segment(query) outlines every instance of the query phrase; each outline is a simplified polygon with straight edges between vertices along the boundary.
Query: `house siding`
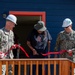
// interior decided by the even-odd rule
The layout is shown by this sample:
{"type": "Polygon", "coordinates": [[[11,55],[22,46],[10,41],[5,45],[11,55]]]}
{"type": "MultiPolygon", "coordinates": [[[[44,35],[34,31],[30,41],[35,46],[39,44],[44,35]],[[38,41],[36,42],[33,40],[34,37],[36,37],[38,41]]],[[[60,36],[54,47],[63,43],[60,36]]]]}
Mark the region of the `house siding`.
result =
{"type": "Polygon", "coordinates": [[[63,30],[62,26],[61,28],[63,20],[66,18],[70,18],[73,22],[73,29],[75,29],[75,0],[0,0],[0,28],[4,26],[5,22],[5,20],[2,15],[4,13],[9,14],[9,11],[43,11],[41,12],[45,11],[46,13],[46,26],[49,31],[50,32],[53,39],[52,40],[51,47],[51,51],[53,51],[55,45],[57,34],[62,30],[63,30]]]}

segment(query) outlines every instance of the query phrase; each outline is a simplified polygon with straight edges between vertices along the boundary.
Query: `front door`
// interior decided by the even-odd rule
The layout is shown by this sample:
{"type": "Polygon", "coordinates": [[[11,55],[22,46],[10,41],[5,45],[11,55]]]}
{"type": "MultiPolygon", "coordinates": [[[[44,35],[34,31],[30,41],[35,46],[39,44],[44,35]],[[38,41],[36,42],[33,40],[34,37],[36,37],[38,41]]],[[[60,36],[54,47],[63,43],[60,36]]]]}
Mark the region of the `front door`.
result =
{"type": "MultiPolygon", "coordinates": [[[[30,14],[27,15],[27,12],[21,12],[20,14],[19,12],[15,13],[15,12],[10,11],[10,14],[13,14],[16,15],[18,20],[17,20],[17,25],[15,26],[15,28],[14,28],[14,32],[17,36],[18,37],[19,43],[26,51],[30,55],[31,51],[28,47],[26,43],[26,40],[28,35],[34,27],[34,26],[37,23],[37,21],[39,21],[39,20],[44,20],[45,21],[45,19],[43,19],[43,18],[46,18],[44,17],[45,16],[45,14],[43,14],[44,16],[41,15],[43,12],[40,15],[40,12],[33,12],[33,14],[31,14],[31,12],[29,12],[30,14]],[[35,14],[35,13],[37,13],[35,14]],[[18,13],[19,13],[19,14],[18,13]],[[26,13],[26,14],[25,13],[26,13]],[[31,15],[30,14],[31,14],[31,15]],[[39,14],[39,15],[38,15],[39,14]],[[43,17],[43,18],[42,18],[43,17]]],[[[23,51],[20,50],[20,55],[19,55],[19,58],[26,58],[25,54],[23,53],[23,51]]]]}

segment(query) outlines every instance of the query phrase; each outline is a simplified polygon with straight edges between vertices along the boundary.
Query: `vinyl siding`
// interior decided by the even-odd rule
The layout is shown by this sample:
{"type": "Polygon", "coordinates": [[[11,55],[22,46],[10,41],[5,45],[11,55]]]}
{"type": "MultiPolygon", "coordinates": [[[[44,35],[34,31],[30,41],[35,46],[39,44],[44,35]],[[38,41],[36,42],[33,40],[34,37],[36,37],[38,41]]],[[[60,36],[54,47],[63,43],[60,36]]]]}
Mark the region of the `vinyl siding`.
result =
{"type": "Polygon", "coordinates": [[[53,51],[55,45],[57,34],[62,30],[63,30],[62,26],[61,28],[63,20],[68,17],[69,18],[73,21],[73,29],[75,29],[75,0],[0,0],[0,29],[3,25],[4,27],[5,21],[6,20],[2,18],[2,14],[5,13],[7,13],[8,15],[9,11],[45,11],[46,13],[46,26],[49,31],[50,32],[53,39],[52,38],[51,49],[53,51]]]}

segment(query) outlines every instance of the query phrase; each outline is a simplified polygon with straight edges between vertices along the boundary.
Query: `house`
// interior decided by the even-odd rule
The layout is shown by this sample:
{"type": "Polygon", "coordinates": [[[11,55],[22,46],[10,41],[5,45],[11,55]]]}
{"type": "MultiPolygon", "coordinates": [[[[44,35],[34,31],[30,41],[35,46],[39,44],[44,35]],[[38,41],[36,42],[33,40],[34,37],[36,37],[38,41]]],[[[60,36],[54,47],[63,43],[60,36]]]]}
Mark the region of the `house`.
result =
{"type": "MultiPolygon", "coordinates": [[[[55,0],[57,1],[53,0],[40,0],[42,1],[38,0],[34,0],[36,1],[30,0],[15,0],[17,1],[13,0],[0,0],[0,17],[1,15],[0,20],[0,28],[4,26],[5,22],[5,21],[4,17],[8,15],[9,13],[9,12],[13,11],[28,12],[45,12],[45,18],[46,26],[50,33],[53,39],[51,45],[51,51],[53,51],[55,45],[57,34],[62,30],[64,29],[61,27],[62,23],[65,18],[70,18],[73,22],[73,29],[75,29],[75,19],[74,21],[75,17],[75,1],[73,0],[55,0]]],[[[35,24],[38,19],[38,17],[36,17],[36,21],[34,23],[32,22],[33,23],[29,22],[31,23],[30,25],[28,21],[27,23],[23,23],[26,22],[21,18],[22,19],[18,20],[18,24],[17,28],[19,28],[21,27],[21,29],[18,29],[19,30],[21,30],[19,31],[23,33],[20,34],[19,35],[17,29],[16,30],[16,32],[19,36],[20,40],[20,41],[24,48],[24,45],[26,41],[27,40],[23,40],[22,42],[21,37],[22,37],[24,39],[26,35],[27,33],[28,35],[28,31],[30,32],[31,29],[33,29],[29,26],[31,25],[33,27],[31,24],[34,24],[35,24]],[[22,28],[23,25],[23,27],[26,26],[25,29],[23,29],[22,28]],[[26,28],[27,26],[30,30],[28,30],[27,32],[27,28],[26,28]],[[23,35],[25,35],[24,38],[23,37],[23,35]],[[22,31],[24,30],[25,31],[24,32],[22,31]]],[[[31,21],[33,20],[34,22],[35,17],[35,15],[32,20],[32,17],[28,17],[29,21],[31,20],[31,21]]],[[[25,17],[27,21],[27,17],[25,15],[25,17]]]]}
{"type": "MultiPolygon", "coordinates": [[[[7,15],[12,13],[16,15],[18,19],[18,24],[15,28],[15,30],[14,28],[16,34],[18,35],[20,43],[26,50],[29,54],[30,52],[26,44],[26,38],[28,34],[33,27],[35,23],[39,20],[41,20],[41,18],[39,14],[37,17],[37,14],[42,13],[44,15],[44,19],[43,20],[45,21],[47,29],[48,29],[52,37],[51,47],[51,51],[54,51],[54,48],[56,40],[57,34],[62,30],[63,30],[62,26],[61,28],[63,20],[66,18],[70,18],[73,22],[73,29],[75,29],[75,0],[0,0],[0,28],[2,28],[4,26],[5,22],[5,18],[7,15]],[[36,13],[36,15],[32,14],[34,15],[27,16],[29,15],[26,16],[25,14],[30,14],[32,13],[36,13]],[[17,13],[19,14],[16,14],[17,13]]],[[[19,58],[25,58],[24,54],[21,51],[21,55],[23,55],[23,56],[19,58]]],[[[50,56],[52,57],[55,55],[50,56]]]]}

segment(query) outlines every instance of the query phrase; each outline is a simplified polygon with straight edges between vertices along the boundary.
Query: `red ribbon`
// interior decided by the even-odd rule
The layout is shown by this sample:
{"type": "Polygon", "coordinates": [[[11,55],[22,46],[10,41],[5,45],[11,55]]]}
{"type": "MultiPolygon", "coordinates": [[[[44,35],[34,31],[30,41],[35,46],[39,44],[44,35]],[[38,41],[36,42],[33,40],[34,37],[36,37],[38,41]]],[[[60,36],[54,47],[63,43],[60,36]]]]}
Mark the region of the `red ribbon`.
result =
{"type": "MultiPolygon", "coordinates": [[[[10,50],[14,49],[16,46],[16,48],[20,48],[24,53],[26,56],[27,57],[29,58],[29,56],[25,49],[21,46],[16,44],[12,46],[8,51],[8,52],[5,53],[6,56],[10,50]]],[[[68,51],[66,50],[62,50],[58,52],[49,52],[44,54],[40,53],[44,56],[47,56],[51,54],[62,54],[68,51]]],[[[72,56],[72,53],[71,53],[68,55],[72,56]]]]}
{"type": "Polygon", "coordinates": [[[15,44],[8,50],[9,51],[5,53],[6,56],[10,50],[14,49],[16,46],[16,48],[20,48],[24,53],[26,56],[27,57],[29,58],[29,56],[25,49],[19,45],[15,44]]]}
{"type": "Polygon", "coordinates": [[[44,56],[46,56],[52,54],[62,54],[68,51],[66,50],[62,50],[58,52],[49,52],[45,54],[41,54],[44,56]]]}

